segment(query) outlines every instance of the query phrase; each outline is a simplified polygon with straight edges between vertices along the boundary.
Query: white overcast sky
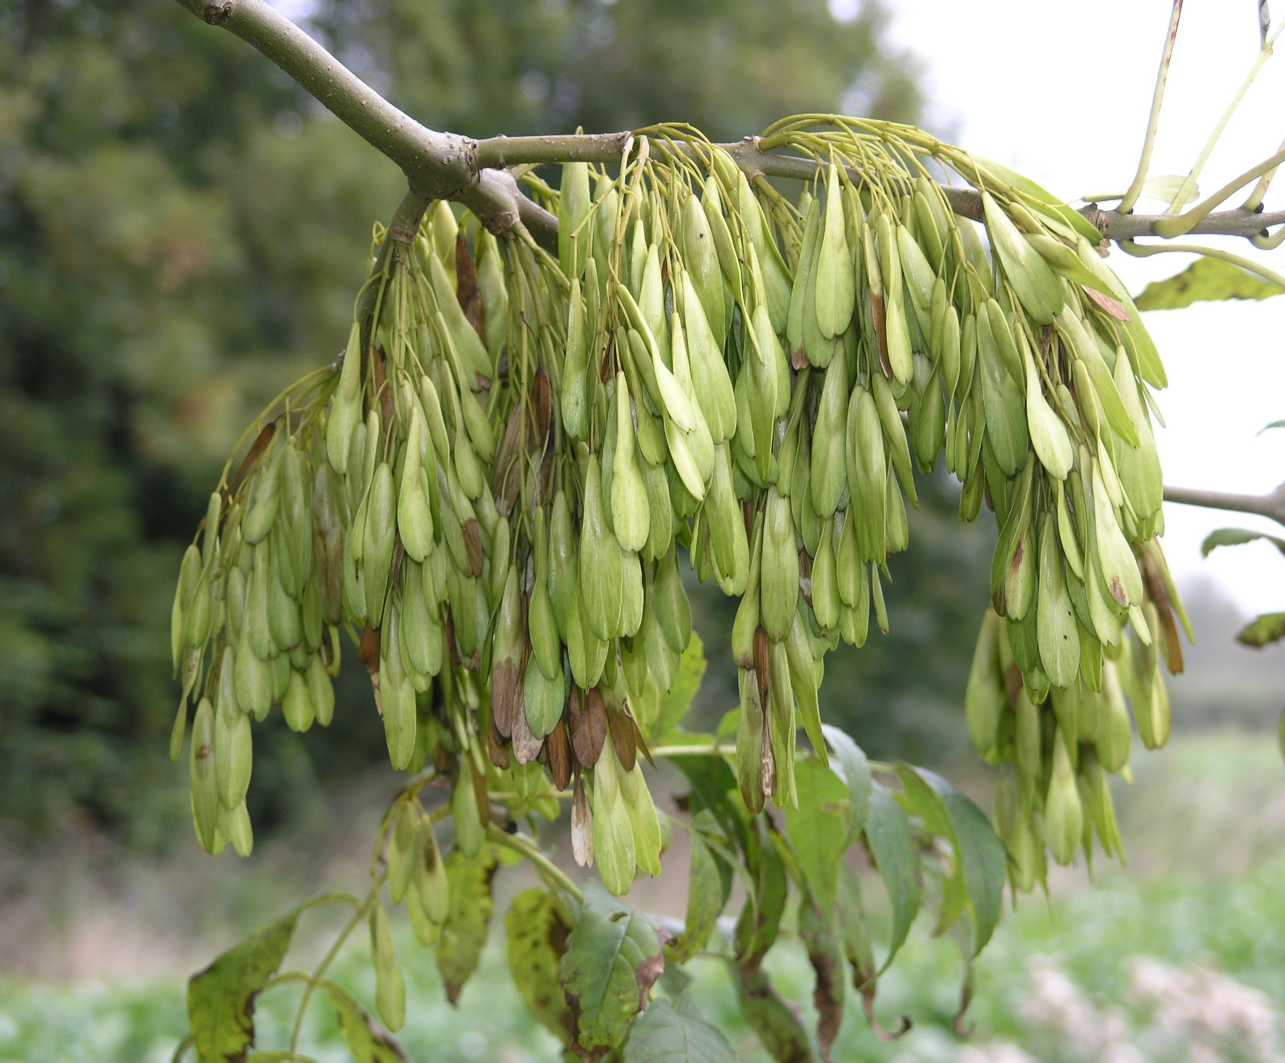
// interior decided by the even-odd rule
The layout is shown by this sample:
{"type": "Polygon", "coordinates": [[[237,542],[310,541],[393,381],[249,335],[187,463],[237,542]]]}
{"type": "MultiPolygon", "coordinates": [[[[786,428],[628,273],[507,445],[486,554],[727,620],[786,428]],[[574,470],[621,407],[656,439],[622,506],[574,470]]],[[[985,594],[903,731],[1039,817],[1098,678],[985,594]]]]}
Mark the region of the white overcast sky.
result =
{"type": "MultiPolygon", "coordinates": [[[[1066,200],[1124,190],[1136,166],[1171,4],[1166,0],[1079,0],[1074,4],[1007,0],[902,0],[894,3],[893,39],[922,59],[930,125],[950,131],[961,146],[1024,172],[1066,200]]],[[[1158,397],[1169,427],[1157,433],[1167,484],[1263,493],[1285,479],[1285,428],[1257,436],[1262,425],[1285,417],[1285,303],[1284,296],[1262,302],[1203,303],[1184,310],[1148,313],[1147,321],[1166,363],[1171,386],[1158,397]]],[[[1257,0],[1187,0],[1174,55],[1151,173],[1185,174],[1258,53],[1257,0]]],[[[1262,519],[1167,504],[1165,547],[1180,582],[1202,573],[1217,579],[1246,611],[1285,608],[1285,559],[1265,544],[1216,551],[1207,561],[1199,557],[1199,542],[1214,527],[1230,525],[1282,530],[1262,519]]],[[[1285,36],[1261,73],[1207,166],[1200,188],[1211,191],[1276,151],[1285,129],[1285,36]]],[[[1134,292],[1185,267],[1190,257],[1171,253],[1139,261],[1116,251],[1108,260],[1134,292]]],[[[1268,210],[1285,203],[1284,173],[1268,194],[1268,210]]],[[[1265,259],[1285,273],[1285,246],[1265,259]]],[[[1220,241],[1240,254],[1250,247],[1243,241],[1220,241]]],[[[1285,0],[1276,0],[1277,18],[1285,18],[1285,0]]],[[[1144,201],[1140,210],[1163,209],[1144,201]]],[[[833,5],[838,12],[857,0],[833,5]]]]}

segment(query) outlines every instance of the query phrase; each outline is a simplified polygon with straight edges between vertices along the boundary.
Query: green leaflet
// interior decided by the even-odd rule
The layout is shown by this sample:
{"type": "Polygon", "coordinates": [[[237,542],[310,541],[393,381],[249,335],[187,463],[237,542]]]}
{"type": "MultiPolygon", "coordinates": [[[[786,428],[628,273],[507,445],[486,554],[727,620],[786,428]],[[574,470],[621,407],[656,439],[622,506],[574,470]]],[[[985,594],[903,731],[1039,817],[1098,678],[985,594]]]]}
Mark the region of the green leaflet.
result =
{"type": "Polygon", "coordinates": [[[616,1048],[623,1043],[635,1016],[639,1013],[650,987],[664,968],[659,941],[652,926],[632,910],[599,893],[591,892],[577,915],[560,964],[560,980],[576,1020],[576,1045],[585,1050],[616,1048]]]}
{"type": "Polygon", "coordinates": [[[1202,541],[1201,548],[1202,556],[1207,557],[1215,548],[1239,545],[1262,539],[1270,543],[1285,555],[1285,540],[1264,532],[1240,528],[1221,528],[1212,532],[1202,541]]]}
{"type": "Polygon", "coordinates": [[[1257,648],[1285,639],[1285,611],[1260,615],[1239,631],[1235,637],[1244,645],[1257,648]]]}
{"type": "MultiPolygon", "coordinates": [[[[704,833],[693,824],[690,837],[689,883],[683,933],[669,941],[665,948],[666,961],[677,964],[684,963],[705,947],[728,900],[731,886],[731,869],[706,841],[704,833]]],[[[705,812],[704,816],[713,826],[711,813],[705,812]]]]}
{"type": "Polygon", "coordinates": [[[289,947],[301,909],[296,910],[223,953],[207,968],[193,976],[188,982],[187,1003],[193,1041],[201,1061],[230,1061],[242,1058],[254,1040],[253,1006],[255,998],[278,969],[289,947]]]}
{"type": "Polygon", "coordinates": [[[731,793],[737,789],[737,781],[732,769],[724,759],[698,755],[671,758],[673,765],[682,772],[691,788],[690,795],[694,824],[703,811],[708,811],[724,834],[742,847],[745,843],[745,819],[731,799],[731,793]]]}
{"type": "Polygon", "coordinates": [[[865,829],[869,817],[873,786],[869,764],[865,754],[850,736],[836,726],[824,724],[822,730],[833,756],[831,765],[847,785],[850,808],[848,845],[856,840],[865,829]]]}
{"type": "Polygon", "coordinates": [[[560,964],[570,930],[559,901],[554,895],[542,889],[532,888],[517,895],[511,903],[505,921],[505,932],[508,966],[516,988],[524,1004],[546,1028],[562,1041],[569,1041],[575,1034],[575,1019],[558,979],[560,964]]]}
{"type": "Polygon", "coordinates": [[[496,855],[489,845],[473,858],[456,849],[445,861],[450,898],[449,912],[443,925],[436,951],[436,962],[442,976],[448,998],[452,1004],[457,1003],[463,987],[477,968],[482,948],[485,944],[494,903],[491,891],[491,883],[497,864],[496,855]]]}
{"type": "Polygon", "coordinates": [[[735,1058],[731,1045],[719,1029],[701,1017],[694,1004],[683,995],[675,1004],[664,998],[655,1001],[634,1024],[624,1049],[623,1063],[732,1063],[735,1058]]]}
{"type": "Polygon", "coordinates": [[[795,770],[798,804],[796,808],[786,809],[787,832],[790,844],[813,896],[825,911],[835,904],[839,865],[847,846],[852,818],[852,803],[849,788],[838,775],[814,757],[796,763],[795,770]]]}
{"type": "Polygon", "coordinates": [[[849,866],[845,865],[840,868],[837,910],[839,930],[842,937],[844,954],[852,971],[853,985],[862,991],[864,995],[873,996],[874,988],[873,982],[876,972],[873,950],[861,897],[859,879],[849,866]]]}
{"type": "Polygon", "coordinates": [[[866,840],[892,905],[893,919],[888,954],[880,970],[886,969],[904,942],[920,904],[917,849],[908,817],[891,792],[881,784],[875,782],[871,795],[869,819],[865,828],[866,840]]]}
{"type": "Polygon", "coordinates": [[[951,843],[954,852],[955,874],[961,877],[974,923],[972,955],[976,955],[990,938],[1001,914],[1006,868],[1005,851],[984,813],[968,798],[942,777],[926,769],[899,764],[897,769],[911,807],[924,818],[927,826],[936,833],[943,833],[951,843]]]}
{"type": "Polygon", "coordinates": [[[1285,293],[1285,289],[1231,263],[1206,257],[1199,259],[1182,271],[1164,280],[1150,283],[1136,299],[1135,304],[1141,311],[1179,309],[1199,301],[1216,300],[1260,300],[1285,293]]]}
{"type": "MultiPolygon", "coordinates": [[[[332,982],[326,981],[321,986],[338,1015],[341,1035],[355,1063],[399,1063],[410,1059],[392,1036],[374,1023],[370,1015],[344,990],[332,982]]],[[[287,1053],[282,1053],[282,1059],[287,1061],[293,1058],[287,1053]]]]}

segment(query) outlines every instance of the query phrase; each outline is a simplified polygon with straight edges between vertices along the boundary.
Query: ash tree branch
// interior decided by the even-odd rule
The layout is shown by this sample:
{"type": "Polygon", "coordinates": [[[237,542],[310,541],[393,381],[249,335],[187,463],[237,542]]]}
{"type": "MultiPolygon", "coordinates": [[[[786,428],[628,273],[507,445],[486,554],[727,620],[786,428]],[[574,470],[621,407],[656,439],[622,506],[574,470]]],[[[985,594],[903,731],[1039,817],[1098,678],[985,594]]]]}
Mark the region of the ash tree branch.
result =
{"type": "Polygon", "coordinates": [[[493,232],[503,233],[522,223],[545,229],[556,222],[552,216],[520,193],[513,178],[502,171],[480,170],[474,159],[476,144],[471,138],[430,130],[399,109],[360,79],[303,30],[263,0],[177,0],[183,7],[209,24],[227,29],[271,60],[345,124],[403,170],[413,191],[424,197],[453,199],[471,208],[493,232]]]}
{"type": "MultiPolygon", "coordinates": [[[[572,162],[615,163],[631,135],[630,131],[600,134],[550,135],[488,138],[476,142],[476,160],[479,167],[572,162]]],[[[747,174],[798,180],[812,180],[819,166],[814,160],[762,150],[759,137],[749,136],[735,142],[715,145],[728,153],[747,174]]],[[[1255,238],[1276,227],[1285,226],[1285,211],[1268,213],[1244,208],[1209,214],[1185,229],[1184,233],[1255,238]]],[[[1155,228],[1175,219],[1166,215],[1143,215],[1119,210],[1103,211],[1092,203],[1080,211],[1109,241],[1126,242],[1140,237],[1163,236],[1155,228]]],[[[980,195],[974,190],[947,186],[942,190],[955,213],[976,221],[982,218],[980,195]]],[[[674,147],[652,146],[654,156],[674,147]]]]}
{"type": "Polygon", "coordinates": [[[1166,486],[1164,490],[1165,501],[1197,507],[1259,515],[1285,525],[1285,482],[1274,491],[1263,495],[1223,492],[1200,489],[1166,486]]]}
{"type": "MultiPolygon", "coordinates": [[[[293,22],[261,0],[176,0],[182,7],[208,23],[228,30],[269,58],[354,131],[403,170],[413,191],[424,197],[452,199],[470,208],[493,233],[503,233],[522,226],[546,246],[556,246],[557,218],[519,191],[515,180],[503,167],[519,164],[547,164],[577,161],[611,164],[617,161],[631,133],[498,137],[480,140],[427,128],[381,96],[293,22]]],[[[1272,228],[1285,226],[1285,211],[1269,213],[1243,208],[1193,217],[1191,212],[1181,218],[1184,233],[1233,236],[1264,241],[1272,228]]],[[[814,160],[762,150],[758,137],[748,137],[736,143],[720,144],[747,174],[808,181],[817,173],[814,160]]],[[[1165,229],[1180,220],[1162,215],[1136,215],[1126,211],[1101,211],[1092,203],[1082,211],[1106,239],[1119,242],[1147,236],[1169,236],[1165,229]]],[[[976,220],[981,218],[980,196],[970,189],[946,188],[944,193],[956,213],[976,220]]]]}

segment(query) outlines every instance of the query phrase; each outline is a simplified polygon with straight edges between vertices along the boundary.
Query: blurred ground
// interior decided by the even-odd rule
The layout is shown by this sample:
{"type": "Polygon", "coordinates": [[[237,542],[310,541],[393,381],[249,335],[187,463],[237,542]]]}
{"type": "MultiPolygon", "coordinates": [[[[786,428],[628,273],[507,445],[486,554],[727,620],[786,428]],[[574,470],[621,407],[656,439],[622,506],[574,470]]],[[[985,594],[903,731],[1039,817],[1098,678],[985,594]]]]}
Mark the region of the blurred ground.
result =
{"type": "MultiPolygon", "coordinates": [[[[926,917],[881,985],[877,1016],[890,1028],[905,1014],[916,1026],[901,1040],[886,1045],[872,1033],[851,991],[836,1058],[1011,1063],[1022,1061],[1278,1060],[1285,1057],[1285,789],[1278,752],[1259,738],[1231,732],[1180,736],[1165,752],[1135,754],[1136,782],[1116,791],[1131,866],[1100,866],[1092,884],[1082,870],[1053,875],[1050,900],[1029,896],[1006,919],[977,965],[968,1041],[950,1032],[963,968],[954,944],[932,938],[926,917]]],[[[239,937],[317,890],[361,886],[370,837],[386,787],[374,781],[353,786],[330,806],[331,832],[270,842],[245,862],[185,854],[154,863],[122,862],[90,836],[31,862],[4,858],[0,876],[0,1061],[166,1060],[185,1029],[182,980],[239,937]]],[[[509,982],[498,937],[456,1011],[446,1004],[432,959],[399,924],[400,959],[407,966],[411,1005],[403,1042],[416,1060],[556,1060],[556,1045],[526,1015],[509,982]]],[[[700,1002],[737,1043],[742,1059],[764,1058],[742,1024],[721,959],[694,962],[700,1002]]],[[[686,887],[684,854],[676,850],[661,881],[640,883],[631,901],[645,910],[681,916],[686,887]]],[[[811,974],[800,951],[787,939],[775,950],[770,968],[783,995],[810,1016],[811,974]]],[[[264,996],[261,1045],[281,1044],[298,996],[282,988],[264,996]]],[[[369,1003],[372,979],[365,943],[355,939],[337,966],[338,980],[369,1003]]],[[[322,952],[334,925],[320,915],[309,917],[287,965],[306,969],[322,952]]],[[[305,1040],[318,1060],[345,1059],[334,1021],[319,1013],[305,1040]]],[[[504,874],[497,909],[523,884],[522,871],[504,874]]],[[[880,889],[872,878],[865,891],[879,921],[880,889]]],[[[979,774],[970,788],[981,797],[986,780],[979,774]]]]}

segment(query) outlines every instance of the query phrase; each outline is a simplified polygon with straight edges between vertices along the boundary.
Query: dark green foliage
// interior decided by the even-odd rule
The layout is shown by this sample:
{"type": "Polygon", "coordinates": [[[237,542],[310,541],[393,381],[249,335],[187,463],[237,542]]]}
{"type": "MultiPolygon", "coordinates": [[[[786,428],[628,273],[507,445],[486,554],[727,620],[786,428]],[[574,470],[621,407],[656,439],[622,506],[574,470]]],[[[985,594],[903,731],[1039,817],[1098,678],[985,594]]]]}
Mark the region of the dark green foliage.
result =
{"type": "Polygon", "coordinates": [[[888,17],[884,3],[863,3],[854,20],[837,21],[825,0],[780,4],[765,0],[690,3],[685,0],[573,0],[560,4],[513,4],[500,0],[359,0],[349,3],[324,3],[315,22],[326,30],[325,39],[363,72],[390,72],[395,102],[435,126],[477,136],[530,134],[570,130],[607,131],[675,120],[692,123],[714,139],[737,139],[782,115],[843,104],[849,111],[911,121],[919,106],[914,63],[887,50],[881,39],[888,17]]]}

